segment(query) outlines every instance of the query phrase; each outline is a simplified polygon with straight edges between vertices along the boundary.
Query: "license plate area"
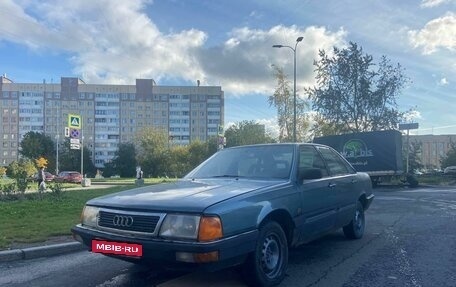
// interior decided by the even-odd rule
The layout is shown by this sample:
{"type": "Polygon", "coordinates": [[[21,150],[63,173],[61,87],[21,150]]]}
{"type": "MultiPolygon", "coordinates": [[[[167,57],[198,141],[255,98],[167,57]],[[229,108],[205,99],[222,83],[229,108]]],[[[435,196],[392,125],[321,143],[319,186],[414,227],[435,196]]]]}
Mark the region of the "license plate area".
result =
{"type": "Polygon", "coordinates": [[[134,244],[128,243],[118,242],[99,240],[92,240],[92,252],[97,253],[108,254],[125,255],[123,256],[142,257],[142,245],[138,244],[134,244]]]}

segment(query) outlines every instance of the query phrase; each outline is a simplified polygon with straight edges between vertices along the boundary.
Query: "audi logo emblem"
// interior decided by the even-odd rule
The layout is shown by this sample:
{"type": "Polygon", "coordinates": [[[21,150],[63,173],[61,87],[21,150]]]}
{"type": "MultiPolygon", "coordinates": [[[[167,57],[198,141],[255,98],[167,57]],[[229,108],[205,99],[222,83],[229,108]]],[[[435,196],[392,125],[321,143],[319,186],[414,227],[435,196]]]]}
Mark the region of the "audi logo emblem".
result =
{"type": "Polygon", "coordinates": [[[115,215],[113,218],[113,225],[119,227],[131,227],[133,224],[133,217],[129,216],[121,215],[115,215]]]}

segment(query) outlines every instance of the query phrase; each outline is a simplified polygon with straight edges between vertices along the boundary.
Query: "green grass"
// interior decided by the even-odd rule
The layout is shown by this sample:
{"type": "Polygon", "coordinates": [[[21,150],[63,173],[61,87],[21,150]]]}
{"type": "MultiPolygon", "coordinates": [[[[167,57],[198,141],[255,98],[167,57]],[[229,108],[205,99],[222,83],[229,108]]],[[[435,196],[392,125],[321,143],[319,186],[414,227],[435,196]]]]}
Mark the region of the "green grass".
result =
{"type": "MultiPolygon", "coordinates": [[[[90,199],[103,195],[133,188],[135,182],[134,178],[124,179],[100,179],[94,180],[99,184],[109,184],[114,186],[109,188],[91,189],[71,190],[64,191],[60,194],[52,193],[43,193],[45,194],[31,193],[23,194],[15,193],[10,195],[0,194],[0,250],[8,248],[13,243],[27,243],[44,241],[52,236],[71,235],[70,228],[80,222],[80,214],[85,203],[90,199]]],[[[146,185],[175,181],[175,179],[153,178],[149,178],[144,180],[146,185]]],[[[71,187],[80,187],[80,184],[62,184],[63,189],[71,187]]],[[[37,184],[35,182],[28,187],[35,189],[37,184]]],[[[0,180],[0,184],[5,184],[9,180],[0,180]]]]}
{"type": "Polygon", "coordinates": [[[123,186],[117,186],[110,188],[87,190],[79,190],[65,191],[59,196],[51,193],[41,194],[31,194],[26,196],[20,200],[4,201],[0,202],[0,250],[8,248],[12,242],[20,243],[37,242],[43,241],[52,236],[67,235],[71,235],[70,228],[79,222],[82,209],[86,201],[92,198],[107,194],[132,188],[123,186]]]}
{"type": "Polygon", "coordinates": [[[456,178],[455,176],[441,175],[418,175],[417,178],[420,184],[434,185],[451,186],[456,184],[456,178]]]}

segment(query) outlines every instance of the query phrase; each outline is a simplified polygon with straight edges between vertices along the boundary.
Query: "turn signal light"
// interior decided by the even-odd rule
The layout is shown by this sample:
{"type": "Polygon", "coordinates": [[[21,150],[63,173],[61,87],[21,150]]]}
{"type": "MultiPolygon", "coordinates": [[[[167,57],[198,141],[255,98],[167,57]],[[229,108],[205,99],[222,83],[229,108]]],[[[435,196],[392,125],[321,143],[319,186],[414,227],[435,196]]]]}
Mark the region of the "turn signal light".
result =
{"type": "Polygon", "coordinates": [[[208,217],[201,217],[200,221],[198,237],[198,241],[204,241],[202,242],[216,240],[222,238],[223,236],[222,226],[220,218],[215,216],[210,216],[208,217]]]}
{"type": "Polygon", "coordinates": [[[198,253],[194,254],[194,261],[198,263],[200,263],[215,262],[219,260],[219,253],[218,251],[214,251],[212,252],[202,253],[198,253]]]}
{"type": "Polygon", "coordinates": [[[176,260],[181,262],[194,263],[202,263],[215,262],[219,260],[219,252],[217,251],[211,251],[213,252],[202,253],[198,253],[180,252],[176,252],[176,260]]]}

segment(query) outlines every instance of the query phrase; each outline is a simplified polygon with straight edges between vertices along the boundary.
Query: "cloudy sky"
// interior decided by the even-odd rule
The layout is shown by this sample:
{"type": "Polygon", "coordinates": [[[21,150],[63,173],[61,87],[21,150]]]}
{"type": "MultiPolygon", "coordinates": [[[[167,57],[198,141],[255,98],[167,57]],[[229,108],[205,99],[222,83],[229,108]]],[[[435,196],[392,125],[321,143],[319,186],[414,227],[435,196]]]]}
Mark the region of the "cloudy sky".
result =
{"type": "Polygon", "coordinates": [[[126,1],[106,0],[39,0],[0,0],[0,72],[15,82],[59,82],[61,76],[77,76],[89,83],[134,84],[136,78],[152,78],[160,85],[195,85],[198,79],[202,85],[220,85],[225,93],[225,123],[243,120],[256,120],[272,127],[276,111],[267,104],[267,97],[273,93],[275,85],[271,65],[282,66],[292,81],[293,73],[293,52],[288,48],[274,49],[271,45],[278,44],[294,46],[296,38],[301,36],[305,39],[297,47],[297,77],[298,95],[304,87],[314,84],[313,62],[320,48],[329,52],[333,46],[344,47],[350,41],[355,42],[377,60],[384,54],[393,62],[402,64],[411,82],[398,99],[400,111],[415,107],[417,112],[412,120],[421,124],[417,134],[456,134],[456,0],[382,0],[226,0],[130,0],[126,1]]]}

